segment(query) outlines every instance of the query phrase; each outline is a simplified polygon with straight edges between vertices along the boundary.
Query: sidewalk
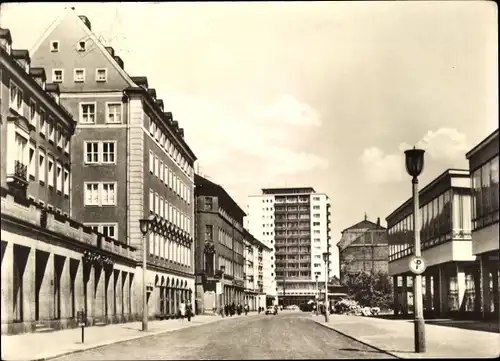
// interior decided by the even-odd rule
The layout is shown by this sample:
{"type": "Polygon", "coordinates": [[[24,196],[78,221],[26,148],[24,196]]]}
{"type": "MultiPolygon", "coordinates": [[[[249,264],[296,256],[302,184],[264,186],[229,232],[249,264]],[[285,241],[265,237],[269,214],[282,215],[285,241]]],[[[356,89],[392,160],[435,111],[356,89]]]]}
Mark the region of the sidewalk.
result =
{"type": "Polygon", "coordinates": [[[500,334],[496,333],[426,324],[425,328],[426,342],[426,352],[419,354],[414,353],[414,327],[413,322],[406,320],[390,320],[370,317],[337,315],[331,315],[327,326],[324,321],[324,316],[317,316],[313,315],[312,319],[318,323],[375,348],[379,349],[399,358],[462,358],[495,357],[500,356],[500,334]]]}
{"type": "Polygon", "coordinates": [[[197,315],[189,322],[185,319],[149,321],[147,333],[141,332],[142,322],[136,322],[106,325],[101,327],[96,326],[85,328],[85,343],[81,344],[81,328],[42,333],[29,333],[17,335],[1,335],[2,348],[1,359],[7,361],[45,360],[112,344],[126,341],[160,334],[185,328],[200,326],[205,324],[243,317],[250,317],[258,313],[253,312],[246,316],[223,317],[208,315],[197,315]]]}

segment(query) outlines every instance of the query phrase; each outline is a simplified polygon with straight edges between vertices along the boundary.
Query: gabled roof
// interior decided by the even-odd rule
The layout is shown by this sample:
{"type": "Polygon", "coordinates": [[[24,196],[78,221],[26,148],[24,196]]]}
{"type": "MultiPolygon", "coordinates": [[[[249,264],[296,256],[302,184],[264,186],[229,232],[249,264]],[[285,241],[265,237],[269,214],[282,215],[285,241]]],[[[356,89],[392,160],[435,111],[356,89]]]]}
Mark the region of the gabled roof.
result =
{"type": "Polygon", "coordinates": [[[236,219],[245,217],[246,214],[225,190],[223,187],[195,173],[195,191],[196,195],[207,196],[214,196],[219,198],[219,205],[229,213],[233,217],[236,219]]]}
{"type": "Polygon", "coordinates": [[[376,223],[370,221],[365,219],[365,220],[362,221],[358,223],[343,230],[342,233],[343,233],[346,231],[360,229],[376,229],[385,230],[386,228],[376,224],[376,223]]]}
{"type": "Polygon", "coordinates": [[[87,26],[81,18],[75,12],[74,8],[66,7],[51,25],[47,29],[40,37],[32,48],[30,52],[31,54],[35,54],[39,47],[52,32],[52,31],[57,28],[65,18],[70,16],[73,17],[77,26],[81,26],[84,31],[91,40],[95,43],[97,48],[102,52],[109,62],[117,71],[132,87],[136,85],[129,75],[124,71],[110,53],[91,30],[87,26]]]}

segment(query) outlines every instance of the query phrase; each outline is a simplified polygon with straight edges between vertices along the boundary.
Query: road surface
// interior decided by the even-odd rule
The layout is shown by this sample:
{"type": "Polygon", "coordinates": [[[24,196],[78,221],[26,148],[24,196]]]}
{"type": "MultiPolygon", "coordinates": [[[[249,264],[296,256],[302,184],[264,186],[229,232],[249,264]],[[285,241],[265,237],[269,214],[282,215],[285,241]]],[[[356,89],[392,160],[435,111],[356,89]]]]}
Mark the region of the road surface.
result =
{"type": "Polygon", "coordinates": [[[345,358],[350,359],[395,358],[341,335],[316,323],[310,319],[310,313],[283,312],[275,316],[269,315],[251,316],[225,320],[196,327],[183,329],[159,335],[133,340],[59,358],[58,361],[75,360],[130,360],[134,359],[149,360],[166,360],[263,359],[328,359],[345,358]]]}

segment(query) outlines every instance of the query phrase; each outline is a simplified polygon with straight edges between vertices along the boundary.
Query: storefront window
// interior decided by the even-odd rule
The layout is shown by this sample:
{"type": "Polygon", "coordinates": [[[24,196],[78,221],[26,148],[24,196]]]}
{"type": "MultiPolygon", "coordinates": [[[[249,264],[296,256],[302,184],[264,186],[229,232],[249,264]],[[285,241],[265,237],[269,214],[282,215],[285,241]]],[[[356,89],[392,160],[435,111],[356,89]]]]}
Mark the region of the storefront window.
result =
{"type": "Polygon", "coordinates": [[[448,307],[449,311],[458,311],[459,307],[459,300],[458,285],[457,278],[458,277],[454,276],[449,278],[448,297],[448,307]]]}
{"type": "Polygon", "coordinates": [[[465,289],[466,287],[464,298],[464,302],[465,310],[466,312],[470,312],[475,310],[475,285],[474,278],[473,274],[469,273],[465,275],[465,289]]]}

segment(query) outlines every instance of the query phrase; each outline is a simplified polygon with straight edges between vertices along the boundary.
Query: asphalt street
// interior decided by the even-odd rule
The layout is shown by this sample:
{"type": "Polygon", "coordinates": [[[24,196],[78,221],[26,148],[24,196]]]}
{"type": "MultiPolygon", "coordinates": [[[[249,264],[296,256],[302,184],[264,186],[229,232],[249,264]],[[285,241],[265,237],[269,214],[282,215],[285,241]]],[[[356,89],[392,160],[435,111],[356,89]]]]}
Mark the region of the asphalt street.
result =
{"type": "Polygon", "coordinates": [[[183,329],[159,335],[133,340],[59,358],[58,361],[68,360],[124,360],[139,359],[143,360],[154,359],[178,360],[253,359],[330,359],[343,358],[348,359],[395,358],[341,335],[334,331],[317,324],[310,319],[310,314],[284,312],[275,316],[269,315],[263,315],[226,320],[196,327],[183,329]]]}

